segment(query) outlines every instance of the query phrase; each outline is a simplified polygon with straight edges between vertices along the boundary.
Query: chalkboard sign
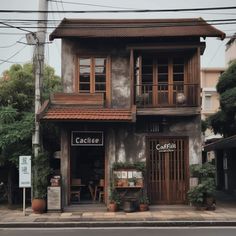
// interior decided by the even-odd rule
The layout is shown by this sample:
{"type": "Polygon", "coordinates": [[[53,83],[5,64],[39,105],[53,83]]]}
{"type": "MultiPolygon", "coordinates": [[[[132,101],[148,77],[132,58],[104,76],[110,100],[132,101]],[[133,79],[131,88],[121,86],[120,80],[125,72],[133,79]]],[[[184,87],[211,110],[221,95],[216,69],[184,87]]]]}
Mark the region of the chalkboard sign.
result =
{"type": "Polygon", "coordinates": [[[61,211],[61,187],[48,187],[47,196],[47,205],[48,211],[61,211]]]}

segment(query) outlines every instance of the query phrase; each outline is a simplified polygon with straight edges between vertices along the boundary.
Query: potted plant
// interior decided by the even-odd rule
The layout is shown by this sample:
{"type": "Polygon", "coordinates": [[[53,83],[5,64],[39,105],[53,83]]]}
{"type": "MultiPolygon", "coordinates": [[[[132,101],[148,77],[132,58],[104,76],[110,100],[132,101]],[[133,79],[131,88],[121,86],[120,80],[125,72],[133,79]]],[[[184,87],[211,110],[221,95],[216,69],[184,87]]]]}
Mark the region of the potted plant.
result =
{"type": "Polygon", "coordinates": [[[144,190],[142,190],[139,200],[139,210],[141,211],[145,211],[149,210],[149,200],[147,194],[144,190]]]}
{"type": "Polygon", "coordinates": [[[214,178],[215,170],[215,166],[209,163],[205,163],[201,165],[200,164],[194,165],[190,168],[191,176],[199,178],[198,179],[198,185],[191,188],[188,192],[188,198],[191,204],[195,206],[199,209],[199,208],[203,208],[209,210],[214,210],[215,208],[215,199],[214,195],[215,191],[215,182],[214,178]]]}
{"type": "Polygon", "coordinates": [[[49,161],[47,153],[41,152],[36,156],[34,157],[33,162],[33,182],[32,180],[33,186],[33,192],[32,209],[34,213],[40,214],[46,211],[46,199],[48,182],[48,177],[50,173],[49,161]]]}
{"type": "Polygon", "coordinates": [[[117,211],[119,207],[121,201],[120,198],[119,194],[116,189],[113,189],[112,187],[110,194],[108,207],[108,211],[113,212],[117,211]]]}

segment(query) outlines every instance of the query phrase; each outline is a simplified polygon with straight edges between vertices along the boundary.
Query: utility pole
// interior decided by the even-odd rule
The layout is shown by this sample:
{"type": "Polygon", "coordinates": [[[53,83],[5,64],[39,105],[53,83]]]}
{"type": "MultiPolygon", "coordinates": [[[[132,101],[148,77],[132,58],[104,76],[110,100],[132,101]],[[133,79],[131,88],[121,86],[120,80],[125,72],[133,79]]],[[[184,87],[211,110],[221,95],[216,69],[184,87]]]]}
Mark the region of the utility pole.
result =
{"type": "Polygon", "coordinates": [[[47,30],[48,6],[48,0],[38,0],[39,4],[38,6],[40,11],[38,15],[38,30],[36,34],[36,44],[34,54],[34,60],[35,82],[35,128],[32,141],[33,147],[34,157],[38,156],[39,151],[41,147],[40,128],[40,124],[38,120],[37,122],[36,115],[41,107],[41,96],[43,79],[44,63],[44,49],[46,37],[47,30]]]}

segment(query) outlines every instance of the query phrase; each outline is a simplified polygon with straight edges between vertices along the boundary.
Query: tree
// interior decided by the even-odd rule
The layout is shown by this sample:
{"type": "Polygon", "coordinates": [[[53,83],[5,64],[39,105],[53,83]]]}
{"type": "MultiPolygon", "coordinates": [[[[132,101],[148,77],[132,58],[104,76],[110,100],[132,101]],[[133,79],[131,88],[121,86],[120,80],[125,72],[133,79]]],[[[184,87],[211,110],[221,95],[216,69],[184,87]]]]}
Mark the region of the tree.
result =
{"type": "MultiPolygon", "coordinates": [[[[32,64],[26,64],[22,66],[17,64],[11,66],[9,70],[5,71],[0,79],[0,165],[3,165],[9,169],[8,174],[9,174],[7,182],[10,186],[12,177],[13,169],[18,166],[18,159],[19,155],[32,155],[32,134],[34,126],[34,76],[32,64]]],[[[55,75],[54,69],[49,66],[46,66],[44,72],[43,100],[48,98],[50,93],[60,89],[60,78],[55,75]]]]}
{"type": "Polygon", "coordinates": [[[214,132],[215,133],[219,133],[226,137],[233,135],[236,133],[236,82],[236,61],[232,62],[228,69],[220,76],[219,81],[217,85],[217,92],[219,93],[220,97],[220,111],[209,117],[209,122],[214,132]]]}

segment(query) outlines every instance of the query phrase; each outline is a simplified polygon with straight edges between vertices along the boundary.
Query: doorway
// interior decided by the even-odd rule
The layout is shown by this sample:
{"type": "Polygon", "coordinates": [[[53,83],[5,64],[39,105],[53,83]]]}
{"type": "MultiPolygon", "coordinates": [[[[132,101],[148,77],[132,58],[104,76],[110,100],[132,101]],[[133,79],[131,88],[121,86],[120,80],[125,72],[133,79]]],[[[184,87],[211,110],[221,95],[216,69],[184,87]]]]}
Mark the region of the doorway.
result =
{"type": "Polygon", "coordinates": [[[104,192],[105,164],[105,150],[104,146],[81,146],[77,147],[71,147],[71,162],[70,167],[71,165],[70,180],[70,204],[87,204],[96,202],[101,201],[99,202],[104,202],[104,195],[102,196],[103,198],[99,198],[99,192],[102,191],[104,192]]]}
{"type": "Polygon", "coordinates": [[[148,146],[147,144],[148,152],[147,164],[148,170],[147,178],[148,184],[148,191],[151,204],[182,204],[186,202],[186,195],[188,188],[188,155],[187,138],[155,138],[151,137],[153,138],[148,138],[148,146]]]}

